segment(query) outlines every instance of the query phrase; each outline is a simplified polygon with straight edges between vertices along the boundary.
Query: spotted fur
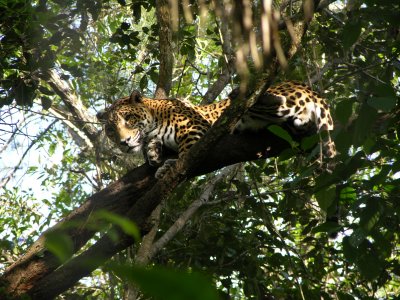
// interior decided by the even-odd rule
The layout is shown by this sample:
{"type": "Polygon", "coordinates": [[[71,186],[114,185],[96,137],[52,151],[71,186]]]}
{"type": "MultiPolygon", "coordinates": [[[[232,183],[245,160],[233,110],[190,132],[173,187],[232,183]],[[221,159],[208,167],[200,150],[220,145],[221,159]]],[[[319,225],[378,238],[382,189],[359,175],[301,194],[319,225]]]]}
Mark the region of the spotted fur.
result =
{"type": "MultiPolygon", "coordinates": [[[[154,99],[143,97],[139,92],[134,91],[131,96],[119,99],[103,112],[97,115],[105,124],[105,130],[108,137],[121,147],[123,151],[134,152],[142,151],[151,165],[159,165],[163,159],[161,150],[164,146],[176,152],[181,156],[185,154],[193,144],[197,142],[221,115],[231,102],[230,97],[217,103],[201,106],[197,106],[174,99],[154,99]]],[[[316,93],[304,84],[296,82],[284,82],[268,89],[246,113],[236,125],[236,131],[257,130],[264,128],[271,123],[280,124],[285,123],[294,133],[327,132],[323,146],[325,155],[330,158],[334,157],[336,153],[334,144],[329,135],[334,126],[327,103],[316,93]]],[[[160,167],[156,175],[160,177],[167,171],[160,167]]],[[[165,166],[171,165],[170,159],[165,166]]]]}

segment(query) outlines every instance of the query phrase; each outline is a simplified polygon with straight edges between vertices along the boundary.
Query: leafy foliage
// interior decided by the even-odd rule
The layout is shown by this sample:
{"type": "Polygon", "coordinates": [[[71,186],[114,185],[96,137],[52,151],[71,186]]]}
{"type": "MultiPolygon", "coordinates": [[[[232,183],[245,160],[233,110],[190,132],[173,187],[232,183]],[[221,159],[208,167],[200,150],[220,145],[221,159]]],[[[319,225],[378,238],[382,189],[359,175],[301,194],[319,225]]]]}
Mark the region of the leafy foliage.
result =
{"type": "MultiPolygon", "coordinates": [[[[277,126],[270,126],[271,131],[288,142],[289,148],[277,158],[243,164],[238,172],[217,182],[207,204],[202,206],[175,238],[154,256],[152,263],[170,268],[145,269],[129,266],[130,248],[115,258],[123,265],[96,270],[91,279],[96,282],[90,287],[87,280],[66,293],[74,296],[99,298],[122,297],[126,290],[126,280],[137,282],[147,296],[176,299],[217,297],[205,279],[192,271],[197,270],[210,275],[221,296],[234,299],[282,298],[287,299],[359,299],[390,298],[399,294],[400,267],[399,260],[400,204],[399,78],[400,36],[399,4],[394,1],[362,0],[334,3],[315,15],[299,51],[289,62],[289,66],[276,80],[294,79],[314,83],[313,88],[324,92],[334,114],[336,128],[333,134],[339,154],[338,163],[332,173],[318,174],[315,159],[319,137],[314,136],[295,142],[288,132],[277,126]],[[190,275],[169,269],[189,269],[190,275]]],[[[149,95],[154,92],[158,80],[160,51],[158,43],[159,27],[156,17],[156,1],[103,1],[59,0],[33,1],[0,1],[0,81],[0,150],[1,156],[0,225],[1,265],[2,271],[20,256],[45,229],[80,205],[92,193],[112,182],[139,161],[128,162],[128,156],[113,150],[104,151],[105,140],[91,148],[82,136],[83,128],[76,128],[76,117],[56,94],[44,73],[54,67],[65,82],[72,86],[91,115],[116,98],[127,95],[134,87],[149,95]]],[[[186,1],[192,4],[192,22],[182,15],[173,39],[174,65],[172,94],[184,97],[197,104],[227,66],[227,54],[223,48],[221,17],[215,9],[202,14],[201,1],[186,1]]],[[[182,183],[163,209],[157,238],[167,231],[192,202],[204,196],[207,185],[219,172],[182,183]]],[[[68,237],[50,235],[46,245],[61,261],[67,261],[73,253],[68,237]]],[[[136,237],[138,229],[124,218],[105,213],[99,219],[115,224],[136,237]]],[[[273,1],[285,16],[294,16],[302,10],[298,2],[284,6],[287,1],[273,1]]],[[[289,33],[281,32],[282,43],[290,41],[289,33]]],[[[239,79],[233,75],[232,83],[239,79]]]]}

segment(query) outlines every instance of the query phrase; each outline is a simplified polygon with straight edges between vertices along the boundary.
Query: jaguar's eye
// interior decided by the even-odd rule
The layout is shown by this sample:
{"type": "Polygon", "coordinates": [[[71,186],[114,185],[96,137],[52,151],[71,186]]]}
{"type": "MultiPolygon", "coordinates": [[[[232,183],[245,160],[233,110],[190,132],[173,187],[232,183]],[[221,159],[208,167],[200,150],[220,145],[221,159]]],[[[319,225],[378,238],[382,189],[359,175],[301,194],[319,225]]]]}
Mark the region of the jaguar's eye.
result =
{"type": "Polygon", "coordinates": [[[128,116],[124,116],[124,118],[125,124],[129,124],[131,120],[131,116],[127,115],[128,116]]]}
{"type": "Polygon", "coordinates": [[[138,125],[138,123],[134,115],[130,115],[126,117],[125,118],[125,123],[126,121],[125,126],[126,126],[130,128],[136,128],[138,125]]]}
{"type": "Polygon", "coordinates": [[[127,122],[128,121],[134,116],[130,114],[128,114],[124,116],[124,118],[127,122]]]}

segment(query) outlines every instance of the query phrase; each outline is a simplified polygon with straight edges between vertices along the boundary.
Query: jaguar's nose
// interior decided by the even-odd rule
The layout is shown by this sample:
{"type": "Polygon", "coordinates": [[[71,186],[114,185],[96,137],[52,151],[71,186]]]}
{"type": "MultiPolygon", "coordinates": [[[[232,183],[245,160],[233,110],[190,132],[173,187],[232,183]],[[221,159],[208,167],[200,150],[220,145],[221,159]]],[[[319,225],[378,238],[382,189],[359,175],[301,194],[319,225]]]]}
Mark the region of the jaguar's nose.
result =
{"type": "Polygon", "coordinates": [[[131,137],[127,137],[129,138],[123,139],[120,141],[120,145],[125,146],[127,146],[129,141],[130,141],[131,137]]]}

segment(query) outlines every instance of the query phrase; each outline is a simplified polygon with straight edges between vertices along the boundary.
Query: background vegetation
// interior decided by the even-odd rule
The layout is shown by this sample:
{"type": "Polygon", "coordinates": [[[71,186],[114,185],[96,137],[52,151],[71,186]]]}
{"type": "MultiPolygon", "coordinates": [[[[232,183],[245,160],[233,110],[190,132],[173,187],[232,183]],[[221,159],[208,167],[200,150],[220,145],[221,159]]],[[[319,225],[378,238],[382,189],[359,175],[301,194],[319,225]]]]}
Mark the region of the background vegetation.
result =
{"type": "MultiPolygon", "coordinates": [[[[400,293],[399,233],[400,229],[400,152],[399,133],[400,7],[396,1],[382,0],[316,1],[274,1],[271,10],[267,1],[232,1],[50,0],[1,0],[0,5],[0,201],[1,291],[15,297],[26,292],[33,297],[29,287],[10,286],[10,271],[17,260],[30,254],[27,250],[44,232],[63,218],[80,212],[89,196],[101,190],[144,161],[123,154],[107,142],[95,117],[96,112],[136,88],[146,95],[179,97],[197,104],[210,102],[224,97],[236,86],[251,88],[260,77],[277,82],[290,79],[306,82],[326,97],[334,116],[336,128],[333,134],[339,153],[337,168],[331,173],[316,174],[313,154],[298,155],[310,146],[310,141],[304,141],[285,150],[277,157],[238,164],[182,182],[153,214],[151,223],[142,242],[134,246],[122,247],[117,255],[72,287],[61,289],[60,299],[134,299],[150,295],[167,299],[212,299],[216,297],[214,286],[222,299],[389,299],[400,293]],[[272,11],[269,22],[272,34],[271,47],[265,49],[261,19],[272,11]],[[296,25],[307,20],[305,34],[298,34],[296,25]],[[158,266],[152,269],[143,269],[137,265],[158,266]],[[237,8],[240,4],[243,14],[238,17],[237,8]],[[253,20],[247,28],[244,20],[253,20]],[[131,282],[139,284],[139,290],[131,282]]],[[[54,259],[64,263],[98,241],[109,228],[110,223],[137,238],[139,229],[123,216],[103,211],[96,215],[96,234],[78,249],[67,235],[46,234],[46,250],[35,255],[42,258],[49,251],[54,259]]],[[[33,288],[49,288],[40,284],[40,275],[33,288]]],[[[117,239],[118,232],[108,234],[117,239]]],[[[83,272],[77,279],[89,274],[83,272]]]]}

